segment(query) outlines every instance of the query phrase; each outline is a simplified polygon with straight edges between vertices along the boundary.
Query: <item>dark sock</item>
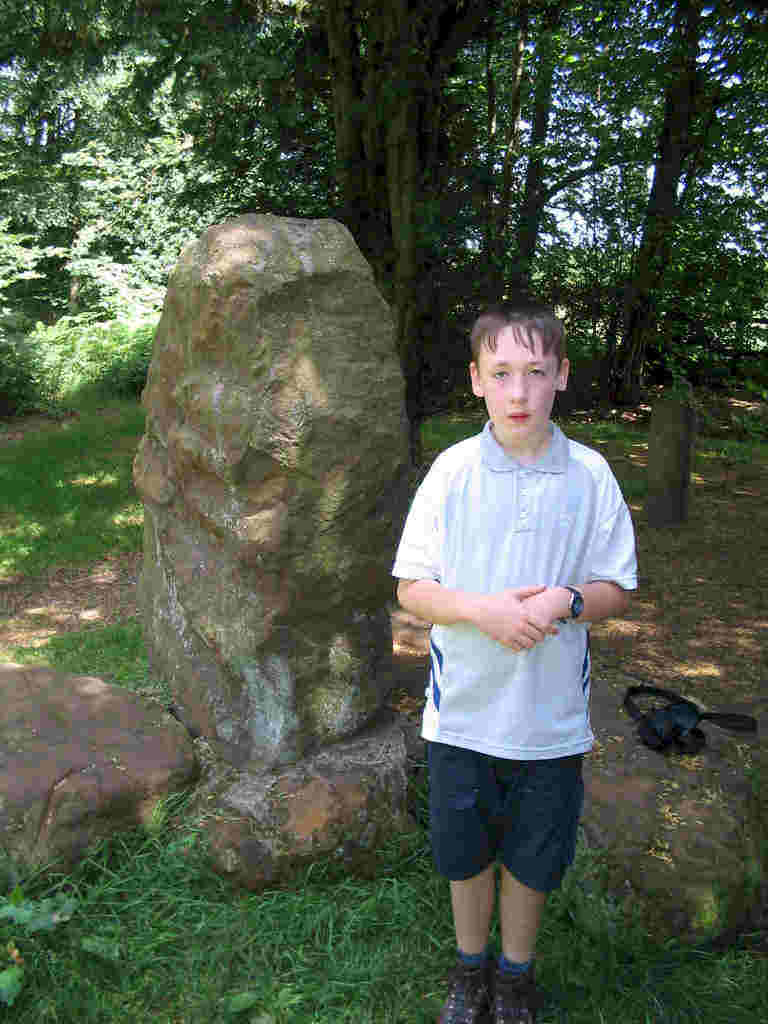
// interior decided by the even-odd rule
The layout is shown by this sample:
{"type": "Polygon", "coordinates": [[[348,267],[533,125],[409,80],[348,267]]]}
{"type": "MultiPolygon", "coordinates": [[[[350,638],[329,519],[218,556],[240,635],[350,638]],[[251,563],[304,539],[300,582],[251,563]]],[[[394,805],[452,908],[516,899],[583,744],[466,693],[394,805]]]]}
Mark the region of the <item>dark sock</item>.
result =
{"type": "Polygon", "coordinates": [[[532,966],[532,960],[521,963],[509,961],[502,952],[498,960],[498,967],[501,973],[509,977],[518,977],[523,975],[532,966]]]}
{"type": "Polygon", "coordinates": [[[478,954],[467,954],[458,948],[458,958],[461,963],[466,966],[472,968],[482,967],[488,962],[490,958],[487,950],[478,954]]]}

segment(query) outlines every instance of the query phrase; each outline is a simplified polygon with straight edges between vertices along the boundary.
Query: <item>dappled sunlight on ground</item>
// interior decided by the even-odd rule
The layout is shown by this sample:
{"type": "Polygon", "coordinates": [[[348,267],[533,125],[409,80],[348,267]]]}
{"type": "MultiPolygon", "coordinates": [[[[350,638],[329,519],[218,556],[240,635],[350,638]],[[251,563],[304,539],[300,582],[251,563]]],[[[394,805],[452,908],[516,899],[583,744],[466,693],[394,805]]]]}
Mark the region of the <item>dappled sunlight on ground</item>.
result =
{"type": "Polygon", "coordinates": [[[67,486],[71,485],[78,486],[107,485],[118,483],[118,477],[112,473],[100,473],[98,474],[83,474],[69,478],[66,482],[61,482],[60,486],[67,486]]]}
{"type": "Polygon", "coordinates": [[[112,518],[112,522],[119,526],[137,525],[142,526],[144,517],[143,512],[143,505],[137,504],[136,508],[130,511],[122,511],[115,514],[112,518]]]}
{"type": "Polygon", "coordinates": [[[10,658],[8,648],[15,646],[39,647],[56,634],[78,630],[92,626],[101,626],[137,615],[136,584],[141,556],[135,553],[107,559],[92,566],[79,569],[72,568],[53,571],[44,579],[22,579],[0,583],[0,658],[10,658]]]}
{"type": "Polygon", "coordinates": [[[768,509],[762,493],[768,480],[766,466],[758,464],[733,466],[712,465],[712,471],[694,479],[688,523],[660,530],[648,527],[641,508],[633,510],[637,526],[640,585],[625,621],[600,623],[594,628],[596,667],[613,667],[656,686],[679,689],[709,705],[724,707],[746,701],[768,703],[768,662],[766,651],[768,620],[768,509]],[[761,480],[753,487],[744,485],[744,476],[761,480]]]}

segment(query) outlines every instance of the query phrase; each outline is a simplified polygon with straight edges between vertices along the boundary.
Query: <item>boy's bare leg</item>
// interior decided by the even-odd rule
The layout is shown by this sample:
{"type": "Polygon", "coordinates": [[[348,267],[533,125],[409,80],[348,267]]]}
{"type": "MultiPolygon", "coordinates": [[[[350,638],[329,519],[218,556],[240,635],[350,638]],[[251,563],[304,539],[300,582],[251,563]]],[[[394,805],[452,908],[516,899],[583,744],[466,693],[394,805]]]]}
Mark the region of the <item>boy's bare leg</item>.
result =
{"type": "Polygon", "coordinates": [[[503,952],[507,960],[518,963],[525,963],[534,956],[536,939],[544,907],[546,903],[548,894],[527,887],[513,877],[503,865],[501,871],[500,916],[503,952]]]}
{"type": "Polygon", "coordinates": [[[495,901],[495,866],[493,862],[489,867],[479,874],[468,879],[450,882],[451,898],[457,946],[463,952],[471,955],[485,952],[489,938],[490,923],[495,901]]]}

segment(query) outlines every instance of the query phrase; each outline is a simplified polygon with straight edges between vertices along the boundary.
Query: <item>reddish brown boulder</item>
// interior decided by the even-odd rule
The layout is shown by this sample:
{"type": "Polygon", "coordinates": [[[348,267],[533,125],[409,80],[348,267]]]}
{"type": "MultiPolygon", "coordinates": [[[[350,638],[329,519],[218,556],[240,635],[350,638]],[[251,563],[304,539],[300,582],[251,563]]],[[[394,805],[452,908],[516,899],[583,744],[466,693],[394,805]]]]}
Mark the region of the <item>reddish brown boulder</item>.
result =
{"type": "Polygon", "coordinates": [[[214,865],[237,883],[252,889],[292,877],[298,869],[317,858],[330,856],[338,860],[352,874],[365,868],[378,844],[393,832],[409,828],[405,807],[406,778],[405,773],[406,754],[404,736],[398,724],[391,721],[376,726],[354,738],[335,744],[289,767],[257,771],[227,770],[217,777],[214,771],[208,786],[200,790],[201,824],[209,836],[214,865]]]}
{"type": "Polygon", "coordinates": [[[97,678],[62,674],[45,667],[26,667],[6,662],[0,665],[0,840],[5,853],[25,870],[54,862],[65,867],[74,863],[93,842],[118,830],[149,822],[159,799],[188,785],[197,779],[198,766],[194,748],[186,730],[157,704],[97,678]]]}

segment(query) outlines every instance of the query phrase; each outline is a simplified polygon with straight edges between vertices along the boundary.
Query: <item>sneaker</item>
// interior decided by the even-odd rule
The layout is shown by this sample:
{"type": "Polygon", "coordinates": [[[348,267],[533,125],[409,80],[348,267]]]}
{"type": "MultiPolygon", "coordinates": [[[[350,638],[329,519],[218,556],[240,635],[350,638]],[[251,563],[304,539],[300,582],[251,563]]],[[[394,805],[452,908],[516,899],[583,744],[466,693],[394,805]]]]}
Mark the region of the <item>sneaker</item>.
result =
{"type": "Polygon", "coordinates": [[[523,975],[511,977],[497,969],[495,979],[495,992],[493,1008],[494,1013],[493,1020],[494,1024],[535,1024],[537,1011],[543,1003],[542,997],[534,982],[534,969],[533,964],[523,975]]]}
{"type": "Polygon", "coordinates": [[[450,990],[437,1024],[492,1024],[491,1010],[493,973],[494,969],[493,962],[489,961],[486,966],[471,968],[459,962],[454,971],[450,990]]]}

